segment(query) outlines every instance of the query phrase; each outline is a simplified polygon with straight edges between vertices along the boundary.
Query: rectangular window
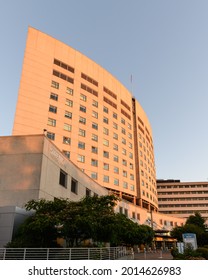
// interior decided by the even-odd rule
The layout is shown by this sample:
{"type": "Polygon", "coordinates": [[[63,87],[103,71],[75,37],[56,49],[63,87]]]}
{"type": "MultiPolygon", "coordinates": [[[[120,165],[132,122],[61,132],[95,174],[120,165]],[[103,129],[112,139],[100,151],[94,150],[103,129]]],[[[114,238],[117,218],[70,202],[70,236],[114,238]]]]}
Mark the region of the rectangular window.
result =
{"type": "Polygon", "coordinates": [[[78,182],[74,179],[72,177],[71,182],[71,192],[75,194],[78,194],[78,182]]]}
{"type": "Polygon", "coordinates": [[[103,139],[103,145],[105,146],[109,146],[109,141],[107,139],[103,139]]]}
{"type": "Polygon", "coordinates": [[[123,177],[127,177],[127,172],[125,171],[123,171],[123,177]]]}
{"type": "Polygon", "coordinates": [[[114,178],[114,185],[118,186],[119,184],[119,180],[116,178],[114,178]]]}
{"type": "Polygon", "coordinates": [[[108,113],[108,108],[104,106],[103,108],[103,112],[108,113]]]}
{"type": "Polygon", "coordinates": [[[122,148],[122,154],[125,155],[126,155],[126,149],[122,148]]]}
{"type": "Polygon", "coordinates": [[[67,98],[65,104],[70,107],[73,107],[73,101],[68,99],[67,98]]]}
{"type": "Polygon", "coordinates": [[[58,95],[54,93],[50,93],[50,99],[57,101],[58,101],[58,95]]]}
{"type": "Polygon", "coordinates": [[[121,132],[125,135],[126,134],[126,130],[123,128],[121,128],[121,132]]]}
{"type": "Polygon", "coordinates": [[[70,72],[74,73],[74,68],[61,61],[57,60],[59,59],[54,58],[54,64],[59,66],[60,67],[64,68],[65,69],[70,72]]]}
{"type": "Polygon", "coordinates": [[[122,164],[125,166],[127,166],[127,161],[123,159],[122,160],[122,164]]]}
{"type": "Polygon", "coordinates": [[[83,94],[80,94],[80,100],[85,101],[86,103],[87,99],[87,96],[83,94]]]}
{"type": "Polygon", "coordinates": [[[47,132],[47,137],[52,140],[55,140],[55,133],[49,132],[47,132]]]}
{"type": "Polygon", "coordinates": [[[103,128],[103,134],[108,135],[109,135],[109,129],[108,129],[104,127],[103,128]]]}
{"type": "Polygon", "coordinates": [[[94,141],[98,142],[98,136],[94,134],[92,134],[92,138],[90,138],[94,141]]]}
{"type": "Polygon", "coordinates": [[[51,87],[58,89],[59,89],[59,83],[52,80],[51,85],[51,87]]]}
{"type": "Polygon", "coordinates": [[[79,118],[79,123],[86,124],[86,118],[80,117],[79,118]]]}
{"type": "Polygon", "coordinates": [[[93,99],[92,104],[94,107],[98,107],[98,101],[94,100],[93,99]]]}
{"type": "Polygon", "coordinates": [[[109,170],[109,164],[107,163],[103,163],[103,169],[105,170],[109,170]]]}
{"type": "Polygon", "coordinates": [[[98,130],[98,124],[96,123],[92,123],[92,128],[98,130]]]}
{"type": "Polygon", "coordinates": [[[109,158],[109,152],[105,151],[103,151],[103,157],[108,158],[109,158]]]}
{"type": "Polygon", "coordinates": [[[67,186],[67,173],[62,170],[63,169],[60,169],[59,182],[60,185],[66,188],[67,186]]]}
{"type": "Polygon", "coordinates": [[[97,154],[98,152],[98,148],[94,146],[91,147],[91,152],[97,154]]]}
{"type": "Polygon", "coordinates": [[[124,138],[122,138],[122,144],[126,144],[126,139],[124,138]]]}
{"type": "Polygon", "coordinates": [[[83,73],[81,73],[81,77],[91,83],[96,86],[98,86],[98,82],[92,78],[83,73]]]}
{"type": "Polygon", "coordinates": [[[116,162],[120,161],[119,160],[117,155],[114,155],[113,160],[116,162]]]}
{"type": "Polygon", "coordinates": [[[80,162],[84,163],[85,161],[85,156],[81,155],[78,155],[77,160],[79,162],[80,162]]]}
{"type": "Polygon", "coordinates": [[[103,118],[103,122],[107,124],[108,124],[108,118],[104,117],[103,118]]]}
{"type": "Polygon", "coordinates": [[[117,140],[118,140],[118,134],[117,133],[113,133],[113,138],[117,140]]]}
{"type": "Polygon", "coordinates": [[[80,105],[80,111],[86,113],[86,107],[82,105],[80,105]]]}
{"type": "Polygon", "coordinates": [[[51,118],[48,118],[48,125],[51,126],[55,127],[56,125],[56,120],[51,118]]]}
{"type": "Polygon", "coordinates": [[[91,164],[92,166],[96,166],[97,168],[98,164],[98,160],[92,159],[91,160],[91,164]]]}
{"type": "Polygon", "coordinates": [[[113,144],[113,149],[117,151],[118,151],[118,145],[117,144],[113,144]]]}
{"type": "Polygon", "coordinates": [[[130,174],[130,179],[133,180],[134,180],[134,175],[132,174],[130,174]]]}
{"type": "Polygon", "coordinates": [[[68,111],[65,111],[65,115],[64,116],[69,119],[72,119],[72,113],[68,111]]]}
{"type": "Polygon", "coordinates": [[[125,124],[125,119],[121,118],[121,123],[124,124],[125,124]]]}
{"type": "Polygon", "coordinates": [[[109,183],[109,176],[105,175],[103,177],[103,182],[109,183]]]}
{"type": "Polygon", "coordinates": [[[63,136],[63,143],[69,145],[71,144],[71,138],[63,136]]]}
{"type": "Polygon", "coordinates": [[[94,111],[92,111],[92,116],[97,119],[98,119],[98,113],[94,111]]]}
{"type": "Polygon", "coordinates": [[[71,125],[64,123],[64,130],[69,131],[71,131],[71,125]]]}
{"type": "Polygon", "coordinates": [[[66,89],[66,93],[70,95],[73,95],[73,89],[72,89],[68,87],[66,89]]]}
{"type": "Polygon", "coordinates": [[[67,158],[70,158],[70,151],[63,150],[63,152],[67,158]]]}
{"type": "Polygon", "coordinates": [[[134,185],[130,185],[130,190],[133,191],[134,191],[134,185]]]}
{"type": "Polygon", "coordinates": [[[114,111],[113,114],[113,118],[117,119],[117,115],[114,111]]]}
{"type": "Polygon", "coordinates": [[[85,143],[80,141],[78,143],[78,148],[81,149],[85,149],[85,143]]]}
{"type": "Polygon", "coordinates": [[[126,189],[128,188],[128,183],[124,181],[123,184],[123,188],[126,189]]]}
{"type": "Polygon", "coordinates": [[[114,122],[113,123],[113,129],[114,127],[117,131],[118,128],[118,125],[114,122]]]}
{"type": "Polygon", "coordinates": [[[119,168],[118,167],[114,167],[114,173],[119,174],[119,168]]]}
{"type": "Polygon", "coordinates": [[[91,190],[87,188],[86,189],[86,197],[90,197],[91,195],[91,190]]]}
{"type": "Polygon", "coordinates": [[[97,173],[95,172],[91,172],[91,178],[97,180],[97,173]]]}
{"type": "Polygon", "coordinates": [[[57,113],[57,107],[52,105],[49,105],[49,112],[56,113],[57,113]]]}
{"type": "Polygon", "coordinates": [[[86,135],[86,131],[82,129],[79,129],[79,136],[85,137],[86,135]]]}

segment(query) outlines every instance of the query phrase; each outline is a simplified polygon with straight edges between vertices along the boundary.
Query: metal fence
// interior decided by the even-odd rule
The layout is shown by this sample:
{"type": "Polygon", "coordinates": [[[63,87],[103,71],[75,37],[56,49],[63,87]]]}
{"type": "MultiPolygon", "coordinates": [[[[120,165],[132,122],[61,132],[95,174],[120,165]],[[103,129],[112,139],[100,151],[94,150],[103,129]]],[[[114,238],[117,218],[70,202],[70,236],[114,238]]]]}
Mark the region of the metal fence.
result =
{"type": "Polygon", "coordinates": [[[105,247],[103,248],[0,248],[0,260],[112,260],[125,258],[129,253],[125,247],[105,247]]]}

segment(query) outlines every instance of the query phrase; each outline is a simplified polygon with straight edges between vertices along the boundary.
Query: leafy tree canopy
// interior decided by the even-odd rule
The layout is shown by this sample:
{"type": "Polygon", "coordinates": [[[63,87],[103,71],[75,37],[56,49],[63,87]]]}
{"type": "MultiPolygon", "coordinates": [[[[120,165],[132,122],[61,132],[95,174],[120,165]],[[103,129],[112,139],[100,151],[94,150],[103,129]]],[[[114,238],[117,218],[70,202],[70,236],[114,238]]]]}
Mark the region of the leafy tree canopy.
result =
{"type": "Polygon", "coordinates": [[[127,218],[125,215],[113,212],[119,198],[113,195],[109,195],[107,196],[100,196],[86,197],[81,200],[76,202],[65,199],[54,199],[54,201],[49,201],[44,199],[38,200],[30,200],[25,206],[28,211],[32,210],[35,213],[25,221],[20,228],[14,241],[8,246],[27,247],[52,247],[56,246],[56,239],[59,237],[64,238],[70,247],[79,246],[82,241],[87,239],[91,239],[96,242],[109,242],[116,245],[127,244],[149,244],[152,240],[154,235],[153,231],[150,227],[142,225],[141,226],[127,218]]]}

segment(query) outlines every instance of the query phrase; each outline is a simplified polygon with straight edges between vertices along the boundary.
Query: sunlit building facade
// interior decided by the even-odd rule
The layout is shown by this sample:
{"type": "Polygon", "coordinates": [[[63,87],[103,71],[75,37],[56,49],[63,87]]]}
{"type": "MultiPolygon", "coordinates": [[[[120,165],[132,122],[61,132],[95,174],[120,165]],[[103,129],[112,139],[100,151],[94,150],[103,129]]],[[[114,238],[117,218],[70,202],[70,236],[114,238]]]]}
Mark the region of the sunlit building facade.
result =
{"type": "Polygon", "coordinates": [[[122,198],[149,211],[157,211],[158,207],[153,140],[151,125],[141,105],[123,85],[105,69],[78,51],[48,35],[30,27],[28,32],[17,104],[13,130],[13,135],[28,135],[45,133],[50,140],[77,166],[96,182],[108,190],[114,192],[122,198]]]}
{"type": "Polygon", "coordinates": [[[207,224],[208,216],[208,182],[182,182],[179,180],[157,180],[158,198],[159,209],[160,213],[170,215],[174,217],[183,218],[187,219],[190,215],[194,215],[195,212],[199,212],[206,220],[207,224]]]}

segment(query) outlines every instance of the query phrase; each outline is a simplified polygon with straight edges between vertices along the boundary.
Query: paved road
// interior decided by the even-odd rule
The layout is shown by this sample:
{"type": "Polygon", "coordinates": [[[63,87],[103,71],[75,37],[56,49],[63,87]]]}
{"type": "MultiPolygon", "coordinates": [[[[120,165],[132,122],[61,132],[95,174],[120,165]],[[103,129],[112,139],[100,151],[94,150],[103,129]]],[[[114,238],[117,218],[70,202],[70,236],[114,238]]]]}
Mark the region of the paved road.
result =
{"type": "Polygon", "coordinates": [[[159,252],[154,253],[152,252],[148,252],[144,253],[135,253],[134,256],[134,260],[173,260],[173,258],[170,252],[161,252],[163,253],[159,252]]]}

